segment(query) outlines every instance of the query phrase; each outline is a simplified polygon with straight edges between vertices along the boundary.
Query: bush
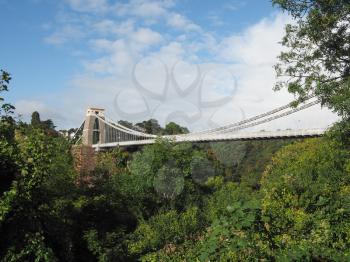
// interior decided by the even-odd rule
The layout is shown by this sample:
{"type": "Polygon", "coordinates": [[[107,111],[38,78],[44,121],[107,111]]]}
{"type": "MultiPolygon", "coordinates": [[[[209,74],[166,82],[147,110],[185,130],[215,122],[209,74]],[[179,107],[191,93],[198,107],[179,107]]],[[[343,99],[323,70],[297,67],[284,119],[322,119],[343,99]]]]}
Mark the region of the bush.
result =
{"type": "Polygon", "coordinates": [[[179,213],[173,210],[155,215],[147,221],[141,222],[133,234],[129,246],[130,253],[135,254],[143,254],[149,251],[154,251],[168,244],[182,242],[185,238],[185,237],[196,232],[201,226],[200,214],[198,208],[194,207],[187,209],[184,213],[179,213]]]}
{"type": "Polygon", "coordinates": [[[349,256],[350,240],[350,166],[349,151],[342,149],[336,141],[325,138],[320,139],[311,139],[285,147],[274,157],[272,163],[267,169],[263,176],[262,183],[262,189],[264,196],[262,202],[262,212],[271,251],[276,258],[287,258],[299,260],[320,259],[340,259],[349,256]]]}

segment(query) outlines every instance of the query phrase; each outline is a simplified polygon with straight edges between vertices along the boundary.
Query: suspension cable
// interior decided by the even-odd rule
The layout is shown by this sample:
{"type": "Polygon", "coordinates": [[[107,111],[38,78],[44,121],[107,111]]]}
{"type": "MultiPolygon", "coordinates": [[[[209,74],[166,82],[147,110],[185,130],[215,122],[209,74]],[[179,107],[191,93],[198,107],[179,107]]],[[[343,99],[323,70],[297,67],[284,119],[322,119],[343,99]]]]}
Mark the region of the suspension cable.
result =
{"type": "MultiPolygon", "coordinates": [[[[85,123],[85,119],[80,126],[73,135],[72,139],[73,141],[76,137],[78,133],[83,127],[85,123]]],[[[82,136],[80,135],[78,139],[75,143],[76,144],[80,141],[82,136]]]]}
{"type": "Polygon", "coordinates": [[[154,138],[158,136],[154,135],[153,135],[140,132],[127,128],[121,125],[114,122],[110,122],[97,115],[96,116],[97,118],[106,124],[112,127],[113,128],[125,133],[132,134],[143,137],[154,138]]]}
{"type": "Polygon", "coordinates": [[[254,122],[250,124],[236,127],[231,129],[226,129],[222,132],[225,133],[226,133],[239,130],[244,129],[255,126],[272,121],[279,118],[289,115],[294,113],[305,109],[315,105],[319,103],[321,101],[318,99],[314,101],[306,104],[302,106],[285,112],[281,114],[276,115],[260,121],[254,122]]]}
{"type": "MultiPolygon", "coordinates": [[[[238,127],[243,125],[254,121],[274,114],[289,108],[293,105],[291,101],[290,103],[259,115],[237,122],[223,126],[207,130],[200,131],[198,132],[194,132],[187,134],[183,134],[182,136],[186,136],[192,135],[203,134],[219,132],[225,132],[226,130],[230,130],[235,127],[238,127]]],[[[312,95],[312,96],[308,96],[305,101],[307,101],[316,96],[312,95]]]]}

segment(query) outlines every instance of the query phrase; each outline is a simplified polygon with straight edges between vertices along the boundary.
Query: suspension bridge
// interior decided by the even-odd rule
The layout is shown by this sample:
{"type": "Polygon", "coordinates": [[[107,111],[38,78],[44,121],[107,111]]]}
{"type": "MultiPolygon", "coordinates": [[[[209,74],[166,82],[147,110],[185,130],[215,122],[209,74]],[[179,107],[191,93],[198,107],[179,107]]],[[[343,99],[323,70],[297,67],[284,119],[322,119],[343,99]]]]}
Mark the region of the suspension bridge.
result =
{"type": "Polygon", "coordinates": [[[290,103],[267,112],[244,120],[219,127],[203,131],[177,135],[165,135],[161,136],[145,133],[145,132],[124,126],[108,118],[105,114],[105,110],[98,108],[88,108],[86,114],[85,120],[75,134],[74,137],[84,145],[92,146],[96,150],[118,147],[140,145],[153,144],[159,137],[170,140],[176,143],[185,142],[199,142],[222,141],[255,140],[285,138],[296,138],[321,136],[325,133],[326,129],[309,129],[293,130],[263,131],[257,132],[245,131],[245,129],[279,119],[311,107],[319,103],[319,100],[309,96],[307,100],[295,107],[290,103]]]}

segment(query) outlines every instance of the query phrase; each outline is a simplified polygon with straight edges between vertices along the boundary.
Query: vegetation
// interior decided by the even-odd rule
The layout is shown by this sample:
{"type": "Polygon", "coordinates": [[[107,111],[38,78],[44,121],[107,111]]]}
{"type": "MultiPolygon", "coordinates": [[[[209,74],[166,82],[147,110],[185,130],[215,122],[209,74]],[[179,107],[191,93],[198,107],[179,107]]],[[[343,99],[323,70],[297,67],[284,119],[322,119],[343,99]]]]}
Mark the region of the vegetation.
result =
{"type": "MultiPolygon", "coordinates": [[[[132,153],[118,149],[98,154],[96,169],[86,174],[78,174],[73,168],[69,142],[48,127],[42,124],[39,113],[33,113],[31,124],[17,122],[10,116],[14,113],[7,109],[2,115],[1,127],[8,130],[8,136],[2,138],[1,169],[7,171],[1,174],[2,186],[0,208],[0,224],[1,242],[0,255],[4,261],[26,261],[30,260],[47,261],[97,261],[124,261],[147,260],[159,257],[165,259],[172,256],[185,258],[191,260],[198,256],[202,259],[222,257],[205,240],[210,238],[221,251],[223,257],[229,257],[226,253],[232,246],[214,242],[225,232],[227,238],[232,237],[231,230],[249,230],[253,235],[254,230],[249,227],[256,223],[256,218],[259,213],[259,193],[251,186],[240,186],[240,168],[254,169],[252,165],[255,155],[250,148],[254,146],[261,150],[261,143],[247,142],[232,142],[223,147],[221,143],[203,145],[179,144],[175,145],[168,141],[160,140],[154,145],[146,146],[140,151],[132,153]],[[201,245],[195,244],[201,239],[201,245]],[[240,210],[239,216],[234,214],[240,210]]],[[[263,145],[268,157],[285,142],[272,141],[263,145]]],[[[232,244],[240,251],[240,240],[232,239],[232,244]]],[[[267,158],[258,165],[262,170],[268,162],[267,158]]],[[[244,238],[245,243],[251,247],[255,244],[244,238]]],[[[260,173],[254,180],[259,181],[260,173]]],[[[6,106],[13,111],[13,106],[6,106]]],[[[242,253],[241,258],[248,255],[242,253]]]]}
{"type": "Polygon", "coordinates": [[[134,125],[130,122],[123,120],[118,121],[118,123],[128,128],[136,129],[149,134],[162,135],[167,135],[182,134],[187,133],[190,131],[185,127],[183,127],[174,122],[170,122],[164,127],[166,128],[161,127],[157,120],[155,119],[149,119],[149,120],[138,123],[134,125]]]}
{"type": "Polygon", "coordinates": [[[300,260],[312,258],[314,260],[349,260],[349,218],[350,212],[349,199],[350,181],[349,170],[350,164],[349,151],[334,141],[327,138],[313,139],[283,148],[274,158],[271,165],[266,169],[262,181],[263,198],[262,203],[262,216],[271,251],[279,258],[300,260]]]}
{"type": "Polygon", "coordinates": [[[277,74],[283,78],[276,86],[276,90],[286,87],[288,91],[298,96],[302,102],[307,96],[316,96],[321,99],[322,104],[326,105],[345,118],[349,117],[350,109],[349,103],[350,85],[350,48],[349,44],[350,40],[350,3],[346,0],[275,0],[271,1],[290,14],[296,19],[296,24],[286,26],[286,34],[282,41],[282,45],[286,47],[287,51],[281,53],[280,58],[280,62],[276,66],[277,74]]]}
{"type": "Polygon", "coordinates": [[[165,140],[159,140],[156,144],[143,147],[141,151],[133,153],[118,149],[98,154],[96,169],[86,174],[79,174],[74,170],[68,141],[40,125],[17,122],[11,117],[12,112],[7,111],[2,116],[1,126],[10,135],[2,138],[1,168],[7,172],[0,174],[3,180],[0,207],[0,255],[3,261],[205,261],[280,260],[342,260],[349,255],[349,225],[350,207],[347,202],[350,189],[350,161],[347,140],[344,136],[348,129],[344,122],[338,123],[326,137],[301,141],[283,140],[200,144],[174,144],[165,140]]]}
{"type": "MultiPolygon", "coordinates": [[[[297,24],[288,26],[283,43],[288,50],[280,55],[281,62],[276,71],[293,77],[285,83],[289,91],[298,95],[300,102],[310,94],[318,96],[324,104],[332,108],[343,117],[324,137],[301,140],[285,140],[195,144],[174,144],[170,141],[160,139],[153,145],[145,146],[136,153],[118,149],[106,152],[98,152],[95,169],[86,173],[79,173],[74,169],[70,142],[56,132],[52,120],[42,121],[38,112],[34,112],[30,125],[15,119],[15,108],[4,100],[3,93],[7,91],[11,78],[7,72],[1,71],[0,84],[0,261],[260,261],[346,261],[350,259],[350,138],[349,105],[349,1],[321,0],[274,0],[275,3],[298,19],[297,24]]],[[[171,122],[163,129],[156,120],[152,119],[135,125],[125,121],[120,122],[131,128],[138,128],[154,134],[187,133],[187,129],[171,122]]]]}

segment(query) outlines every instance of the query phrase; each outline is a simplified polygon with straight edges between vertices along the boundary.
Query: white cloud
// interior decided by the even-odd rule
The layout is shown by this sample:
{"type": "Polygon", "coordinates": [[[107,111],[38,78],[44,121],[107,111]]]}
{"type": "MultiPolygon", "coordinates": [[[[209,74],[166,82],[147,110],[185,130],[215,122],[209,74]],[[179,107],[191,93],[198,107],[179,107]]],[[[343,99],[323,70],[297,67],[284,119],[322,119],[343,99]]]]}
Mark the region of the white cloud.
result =
{"type": "Polygon", "coordinates": [[[73,10],[81,12],[100,12],[107,11],[108,7],[108,4],[106,0],[65,0],[73,10]]]}
{"type": "Polygon", "coordinates": [[[55,32],[49,36],[45,37],[44,40],[47,43],[55,45],[60,45],[66,43],[67,41],[76,40],[81,38],[85,35],[84,34],[78,27],[70,25],[65,25],[63,28],[58,31],[55,32]]]}
{"type": "Polygon", "coordinates": [[[96,39],[90,40],[90,43],[92,48],[97,51],[104,51],[102,52],[108,51],[112,51],[113,45],[113,41],[103,38],[99,38],[101,39],[96,39]]]}
{"type": "Polygon", "coordinates": [[[88,70],[93,73],[105,73],[111,75],[125,74],[130,72],[130,68],[132,65],[138,54],[137,55],[136,45],[138,49],[140,45],[139,43],[135,43],[132,45],[128,44],[128,39],[119,39],[115,41],[111,41],[104,39],[98,39],[93,42],[93,46],[98,50],[102,50],[106,52],[106,55],[91,61],[85,61],[85,65],[88,70]]]}
{"type": "Polygon", "coordinates": [[[119,23],[114,20],[108,19],[103,19],[103,20],[96,22],[93,27],[98,32],[104,34],[111,35],[115,34],[122,35],[127,34],[130,32],[134,31],[135,23],[134,21],[130,19],[125,21],[119,22],[119,23]]]}
{"type": "Polygon", "coordinates": [[[167,16],[167,21],[168,25],[177,29],[188,31],[199,31],[201,30],[200,26],[197,25],[192,22],[182,15],[178,13],[169,13],[167,16]]]}
{"type": "Polygon", "coordinates": [[[122,35],[117,40],[113,41],[103,38],[90,40],[91,45],[95,50],[100,51],[106,51],[113,52],[118,51],[121,47],[130,49],[131,51],[136,52],[160,43],[164,40],[161,34],[148,28],[141,27],[135,30],[130,29],[122,35]],[[125,46],[127,41],[128,47],[125,46]]]}
{"type": "Polygon", "coordinates": [[[51,119],[55,122],[56,121],[62,123],[62,122],[67,120],[63,115],[63,114],[53,108],[42,102],[35,100],[20,100],[15,103],[16,111],[18,114],[22,116],[24,120],[29,121],[32,113],[35,111],[39,111],[42,120],[51,119]]]}
{"type": "Polygon", "coordinates": [[[237,0],[239,1],[232,1],[228,3],[225,6],[224,4],[224,9],[226,9],[230,11],[236,11],[238,10],[246,4],[245,1],[237,0]]]}
{"type": "MultiPolygon", "coordinates": [[[[161,122],[173,117],[183,121],[193,129],[202,129],[211,125],[218,125],[239,120],[244,116],[249,117],[291,102],[292,96],[284,91],[276,93],[271,90],[275,82],[275,73],[272,67],[277,61],[276,57],[283,48],[278,44],[284,34],[284,25],[292,20],[287,16],[279,14],[264,19],[241,32],[219,38],[206,31],[181,14],[174,11],[172,1],[158,1],[133,0],[108,6],[109,10],[126,19],[122,21],[118,18],[98,19],[90,24],[86,22],[84,32],[92,31],[98,34],[89,35],[88,41],[94,58],[83,60],[86,71],[74,77],[70,83],[69,95],[63,98],[62,108],[70,113],[71,119],[83,119],[86,106],[106,107],[108,115],[115,115],[116,119],[126,117],[116,108],[116,103],[126,111],[137,113],[145,111],[145,100],[149,108],[148,114],[142,118],[157,117],[161,122]],[[233,88],[238,87],[231,100],[221,100],[221,106],[214,107],[204,106],[210,103],[199,103],[199,98],[209,102],[217,101],[230,95],[233,88]],[[150,26],[149,21],[156,21],[159,25],[167,27],[164,34],[155,26],[150,26]],[[194,81],[198,85],[190,92],[185,92],[194,81]],[[167,32],[169,28],[176,29],[176,34],[167,32]],[[198,73],[196,68],[200,68],[199,79],[197,79],[198,73]],[[114,100],[119,93],[119,100],[114,100]],[[168,92],[162,96],[164,90],[168,92]],[[73,111],[78,107],[80,111],[73,111]],[[198,92],[201,87],[202,92],[198,92]]],[[[299,113],[299,115],[274,122],[264,127],[273,129],[290,127],[297,121],[301,127],[314,127],[314,122],[306,120],[313,117],[311,113],[299,113]],[[304,119],[298,122],[297,118],[304,119]]],[[[64,43],[70,37],[76,37],[73,30],[64,33],[58,33],[45,41],[52,43],[64,43]]],[[[314,110],[326,117],[318,121],[320,127],[328,125],[335,117],[327,111],[314,110]]],[[[142,121],[134,115],[125,120],[142,121]]],[[[76,4],[82,3],[76,0],[76,4]]]]}
{"type": "Polygon", "coordinates": [[[158,45],[163,41],[163,37],[159,33],[148,28],[139,28],[135,31],[129,32],[122,38],[113,41],[106,39],[95,39],[90,41],[92,48],[96,51],[105,53],[104,56],[91,61],[85,61],[85,66],[90,72],[105,73],[112,75],[122,74],[124,78],[127,73],[129,76],[133,65],[139,57],[141,57],[142,53],[153,46],[158,45]]]}
{"type": "Polygon", "coordinates": [[[225,24],[225,23],[222,19],[218,14],[213,13],[209,15],[208,16],[208,20],[209,20],[211,25],[219,27],[220,26],[226,25],[225,24]]]}
{"type": "Polygon", "coordinates": [[[125,15],[130,15],[139,17],[144,18],[158,18],[167,14],[167,9],[171,7],[174,3],[171,1],[160,0],[156,1],[138,0],[131,0],[130,2],[126,3],[119,3],[114,7],[117,13],[117,14],[127,16],[125,15]]]}
{"type": "Polygon", "coordinates": [[[148,28],[141,28],[134,32],[131,37],[134,41],[145,46],[145,47],[156,44],[162,41],[163,39],[163,38],[159,33],[152,30],[148,28]]]}
{"type": "Polygon", "coordinates": [[[284,26],[288,23],[292,22],[289,16],[280,14],[275,16],[261,20],[260,22],[248,28],[243,34],[230,36],[224,39],[221,43],[218,51],[221,58],[227,61],[232,61],[251,65],[268,64],[273,64],[276,62],[276,58],[282,49],[281,45],[279,44],[284,34],[284,26]]]}

